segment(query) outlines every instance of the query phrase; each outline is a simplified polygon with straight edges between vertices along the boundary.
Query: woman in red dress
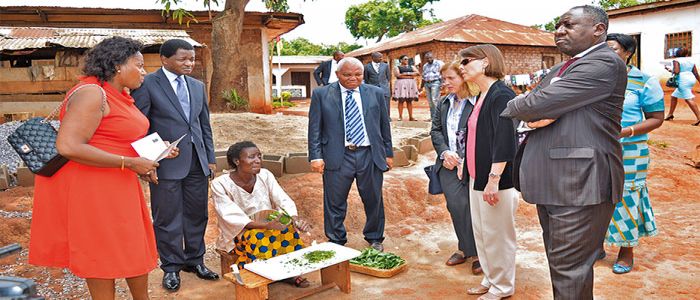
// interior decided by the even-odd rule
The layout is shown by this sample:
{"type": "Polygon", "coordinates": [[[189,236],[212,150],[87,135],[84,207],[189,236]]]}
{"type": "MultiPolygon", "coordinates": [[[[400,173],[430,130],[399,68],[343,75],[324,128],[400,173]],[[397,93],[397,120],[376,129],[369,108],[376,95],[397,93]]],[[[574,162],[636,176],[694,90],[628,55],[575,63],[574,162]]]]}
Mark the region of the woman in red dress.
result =
{"type": "Polygon", "coordinates": [[[133,299],[148,299],[148,273],[157,266],[157,252],[152,224],[137,175],[149,181],[157,181],[154,171],[158,163],[138,156],[130,144],[147,134],[149,122],[141,113],[126,90],[138,88],[144,80],[145,71],[140,42],[126,38],[114,37],[103,41],[88,52],[80,82],[67,93],[67,99],[60,113],[61,123],[56,144],[59,153],[70,161],[51,177],[36,176],[34,202],[30,242],[29,263],[37,265],[67,268],[78,277],[85,277],[92,299],[115,299],[115,278],[126,278],[133,299]]]}

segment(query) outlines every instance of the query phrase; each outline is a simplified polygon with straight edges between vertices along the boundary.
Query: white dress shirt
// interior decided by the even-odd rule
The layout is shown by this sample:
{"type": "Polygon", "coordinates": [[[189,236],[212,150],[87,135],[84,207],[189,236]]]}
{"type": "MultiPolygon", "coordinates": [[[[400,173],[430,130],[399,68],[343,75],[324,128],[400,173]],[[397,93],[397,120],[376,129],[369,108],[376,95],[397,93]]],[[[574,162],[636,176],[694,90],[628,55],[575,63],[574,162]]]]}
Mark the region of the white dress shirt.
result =
{"type": "Polygon", "coordinates": [[[378,73],[379,71],[379,63],[372,62],[372,64],[371,62],[373,69],[376,70],[374,71],[378,73]]]}
{"type": "MultiPolygon", "coordinates": [[[[359,87],[354,89],[353,96],[354,101],[356,102],[358,107],[360,111],[360,116],[363,127],[364,136],[365,136],[364,142],[355,146],[370,146],[369,136],[368,136],[366,128],[366,124],[364,118],[362,101],[361,96],[359,91],[359,87]]],[[[348,89],[343,86],[344,85],[339,84],[341,92],[342,107],[343,111],[344,129],[346,124],[345,115],[345,106],[347,94],[348,89]]],[[[345,139],[345,146],[353,145],[345,139]]]]}
{"type": "Polygon", "coordinates": [[[331,65],[329,77],[328,82],[329,84],[334,82],[338,81],[337,75],[336,74],[338,62],[333,59],[331,59],[331,65]]]}
{"type": "Polygon", "coordinates": [[[230,252],[234,247],[234,238],[243,232],[247,224],[251,222],[254,214],[260,211],[282,208],[292,216],[297,216],[297,209],[295,204],[278,183],[272,173],[266,169],[261,169],[260,173],[256,175],[256,181],[253,190],[250,194],[239,186],[231,179],[229,174],[225,173],[214,179],[211,184],[212,198],[218,221],[219,236],[216,243],[218,249],[230,252]]]}

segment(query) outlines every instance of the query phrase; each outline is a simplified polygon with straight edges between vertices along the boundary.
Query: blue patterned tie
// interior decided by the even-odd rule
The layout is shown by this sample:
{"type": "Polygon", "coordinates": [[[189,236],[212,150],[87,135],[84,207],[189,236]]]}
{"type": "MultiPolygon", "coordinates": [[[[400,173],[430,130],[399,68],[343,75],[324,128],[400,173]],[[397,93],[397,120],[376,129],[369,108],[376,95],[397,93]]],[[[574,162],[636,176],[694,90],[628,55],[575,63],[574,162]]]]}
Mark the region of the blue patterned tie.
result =
{"type": "Polygon", "coordinates": [[[183,75],[181,75],[176,78],[177,84],[177,96],[180,103],[184,112],[186,119],[189,123],[190,105],[189,99],[185,85],[186,84],[183,75]]]}
{"type": "Polygon", "coordinates": [[[361,113],[359,108],[356,102],[353,97],[354,90],[348,90],[347,95],[345,101],[345,124],[346,140],[354,145],[360,145],[365,141],[364,126],[360,113],[361,113]]]}

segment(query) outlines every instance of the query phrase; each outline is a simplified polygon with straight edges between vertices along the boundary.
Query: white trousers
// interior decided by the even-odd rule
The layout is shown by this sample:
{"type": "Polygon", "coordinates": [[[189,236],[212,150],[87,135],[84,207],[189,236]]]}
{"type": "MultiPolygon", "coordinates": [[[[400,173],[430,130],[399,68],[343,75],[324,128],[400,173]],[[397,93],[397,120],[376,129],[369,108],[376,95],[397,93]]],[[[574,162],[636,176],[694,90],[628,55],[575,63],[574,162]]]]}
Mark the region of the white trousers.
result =
{"type": "Polygon", "coordinates": [[[493,207],[483,200],[483,192],[474,190],[474,179],[470,179],[469,187],[472,222],[478,256],[484,275],[481,285],[489,288],[490,293],[500,297],[506,297],[514,294],[515,284],[515,261],[516,253],[515,214],[518,204],[517,194],[514,188],[498,191],[499,202],[493,207]]]}

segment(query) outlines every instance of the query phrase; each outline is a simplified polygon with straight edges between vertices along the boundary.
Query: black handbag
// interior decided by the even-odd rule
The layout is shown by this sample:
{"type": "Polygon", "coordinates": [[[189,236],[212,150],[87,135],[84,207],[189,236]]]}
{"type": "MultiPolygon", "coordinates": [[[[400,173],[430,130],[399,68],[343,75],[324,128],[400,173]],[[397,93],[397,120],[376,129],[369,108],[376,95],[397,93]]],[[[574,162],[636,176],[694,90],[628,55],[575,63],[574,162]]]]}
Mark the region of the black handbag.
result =
{"type": "MultiPolygon", "coordinates": [[[[57,130],[51,125],[50,121],[75,91],[87,86],[95,84],[86,84],[77,88],[50,114],[45,118],[38,117],[29,119],[19,126],[7,139],[9,143],[18,154],[30,171],[38,175],[49,177],[56,173],[69,160],[59,154],[56,148],[57,130]]],[[[102,111],[106,103],[106,95],[102,89],[103,102],[102,111]]]]}
{"type": "Polygon", "coordinates": [[[439,178],[438,172],[439,168],[439,166],[435,165],[429,165],[424,168],[424,170],[429,179],[428,190],[429,194],[436,195],[442,194],[443,192],[439,178]]]}
{"type": "Polygon", "coordinates": [[[671,77],[666,81],[666,85],[667,87],[676,88],[678,87],[678,83],[676,77],[676,75],[675,75],[671,77]]]}

